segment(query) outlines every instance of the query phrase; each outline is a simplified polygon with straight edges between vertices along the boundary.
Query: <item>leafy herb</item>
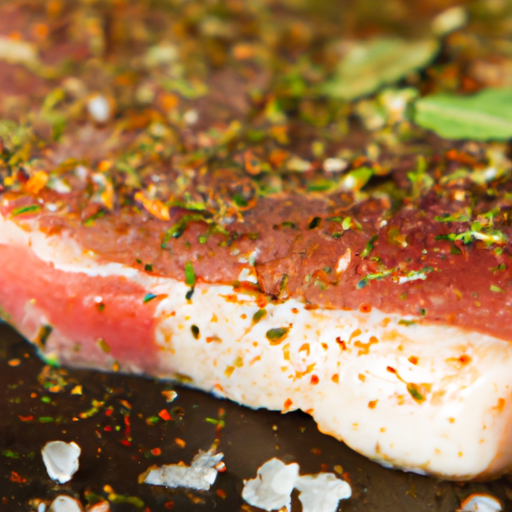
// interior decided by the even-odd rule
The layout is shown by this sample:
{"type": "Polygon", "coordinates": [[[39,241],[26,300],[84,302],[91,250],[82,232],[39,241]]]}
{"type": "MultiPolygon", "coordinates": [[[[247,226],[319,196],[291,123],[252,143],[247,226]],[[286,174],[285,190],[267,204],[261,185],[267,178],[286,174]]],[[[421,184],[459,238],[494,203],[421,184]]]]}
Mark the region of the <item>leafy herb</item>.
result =
{"type": "Polygon", "coordinates": [[[352,100],[376,92],[381,86],[395,82],[428,64],[434,57],[438,50],[437,42],[430,40],[409,41],[397,38],[375,38],[354,45],[339,63],[335,76],[322,87],[321,91],[329,96],[348,100],[352,100]]]}
{"type": "Polygon", "coordinates": [[[143,303],[147,303],[157,297],[158,296],[152,293],[147,293],[144,297],[143,299],[143,303]]]}
{"type": "Polygon", "coordinates": [[[495,88],[489,88],[473,95],[461,96],[446,94],[439,94],[426,97],[417,101],[415,107],[415,122],[424,128],[430,129],[443,137],[451,139],[469,139],[482,141],[493,140],[509,140],[512,136],[512,88],[499,89],[495,88]]]}
{"type": "Polygon", "coordinates": [[[491,291],[497,293],[504,293],[504,290],[501,288],[495,285],[491,285],[490,288],[491,291]]]}
{"type": "Polygon", "coordinates": [[[152,272],[153,271],[153,267],[152,264],[148,264],[150,263],[146,264],[145,263],[144,270],[148,272],[152,272]]]}

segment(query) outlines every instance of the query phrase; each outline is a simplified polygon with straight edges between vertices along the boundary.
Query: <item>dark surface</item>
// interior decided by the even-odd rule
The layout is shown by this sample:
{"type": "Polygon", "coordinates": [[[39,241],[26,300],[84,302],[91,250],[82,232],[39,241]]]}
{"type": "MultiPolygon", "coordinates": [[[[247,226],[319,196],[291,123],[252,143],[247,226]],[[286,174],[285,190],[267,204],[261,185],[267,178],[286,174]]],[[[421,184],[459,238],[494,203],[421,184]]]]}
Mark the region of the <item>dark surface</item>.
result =
{"type": "MultiPolygon", "coordinates": [[[[340,509],[347,512],[425,511],[454,512],[463,498],[472,492],[487,492],[502,500],[505,510],[512,510],[512,486],[507,478],[483,484],[452,483],[383,468],[355,453],[343,444],[318,432],[312,419],[301,413],[282,414],[247,409],[193,390],[177,387],[178,397],[170,404],[160,392],[174,388],[170,383],[116,374],[106,374],[92,371],[53,369],[51,374],[29,345],[6,325],[2,323],[0,331],[0,510],[4,512],[32,510],[28,501],[35,499],[50,499],[59,493],[74,495],[85,504],[96,495],[110,499],[113,511],[157,511],[161,510],[210,511],[258,510],[243,503],[241,496],[243,480],[254,477],[259,466],[272,457],[278,457],[287,462],[298,461],[302,473],[339,470],[352,482],[353,498],[340,502],[340,509]],[[209,492],[167,489],[137,483],[138,476],[152,464],[189,462],[199,449],[208,449],[218,437],[220,450],[225,454],[226,472],[221,474],[209,492]],[[81,447],[80,468],[70,483],[56,486],[48,477],[40,455],[41,448],[50,440],[76,441],[81,447]],[[163,409],[167,409],[173,419],[148,426],[146,419],[157,415],[163,409]],[[225,428],[220,428],[206,420],[219,418],[225,410],[225,428]],[[124,503],[120,495],[140,498],[138,504],[124,503]],[[117,495],[117,499],[104,489],[109,484],[117,495]],[[71,394],[77,386],[82,386],[82,395],[71,394]],[[157,457],[150,453],[159,447],[162,453],[157,457]],[[185,441],[185,447],[180,447],[175,438],[185,441]],[[93,408],[93,400],[104,403],[93,408]],[[126,433],[127,422],[132,430],[126,433]]],[[[294,498],[293,511],[300,511],[300,503],[294,498]]]]}

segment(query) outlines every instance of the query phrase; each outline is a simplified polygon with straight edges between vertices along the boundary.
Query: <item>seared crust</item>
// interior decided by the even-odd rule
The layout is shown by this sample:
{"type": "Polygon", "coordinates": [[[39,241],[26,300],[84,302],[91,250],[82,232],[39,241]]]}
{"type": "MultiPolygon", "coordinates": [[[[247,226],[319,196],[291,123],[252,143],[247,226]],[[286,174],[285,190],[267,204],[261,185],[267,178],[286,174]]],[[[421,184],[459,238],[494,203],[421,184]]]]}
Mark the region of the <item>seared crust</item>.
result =
{"type": "MultiPolygon", "coordinates": [[[[137,265],[151,274],[185,280],[185,265],[189,261],[199,282],[238,285],[243,268],[254,267],[258,291],[270,302],[300,297],[312,308],[377,308],[385,312],[417,316],[417,321],[455,325],[512,341],[512,324],[507,320],[512,302],[510,255],[510,165],[504,154],[498,171],[486,177],[481,174],[499,148],[473,144],[446,151],[450,145],[419,131],[417,136],[436,150],[432,156],[408,157],[399,143],[383,146],[375,158],[357,152],[366,144],[367,133],[354,139],[330,126],[330,141],[323,144],[322,159],[311,154],[311,144],[327,134],[283,111],[275,118],[267,114],[281,89],[273,89],[270,69],[249,56],[262,49],[231,41],[229,62],[197,71],[190,67],[179,83],[169,82],[168,73],[176,61],[185,66],[186,43],[178,36],[162,41],[169,19],[158,20],[157,11],[140,11],[141,6],[127,5],[116,17],[82,6],[61,5],[57,13],[45,13],[37,3],[3,5],[0,32],[14,54],[0,61],[0,83],[13,74],[15,86],[3,89],[1,112],[14,122],[3,121],[1,211],[22,225],[25,219],[38,218],[40,227],[50,234],[65,233],[106,261],[137,265]],[[80,14],[115,24],[117,32],[105,31],[102,48],[96,49],[90,34],[80,32],[74,17],[80,14]],[[323,161],[348,143],[355,149],[343,172],[333,171],[323,161]],[[142,26],[154,28],[156,36],[134,41],[126,25],[139,12],[142,26]],[[107,121],[96,122],[89,103],[98,95],[107,104],[107,121]],[[95,51],[114,65],[100,66],[95,51]],[[15,55],[31,47],[32,59],[15,55]],[[273,91],[269,97],[255,95],[255,89],[273,91]],[[71,71],[63,65],[71,59],[71,71]]],[[[198,62],[209,57],[208,38],[197,40],[198,62]]],[[[315,108],[327,107],[325,99],[317,98],[315,108]]]]}

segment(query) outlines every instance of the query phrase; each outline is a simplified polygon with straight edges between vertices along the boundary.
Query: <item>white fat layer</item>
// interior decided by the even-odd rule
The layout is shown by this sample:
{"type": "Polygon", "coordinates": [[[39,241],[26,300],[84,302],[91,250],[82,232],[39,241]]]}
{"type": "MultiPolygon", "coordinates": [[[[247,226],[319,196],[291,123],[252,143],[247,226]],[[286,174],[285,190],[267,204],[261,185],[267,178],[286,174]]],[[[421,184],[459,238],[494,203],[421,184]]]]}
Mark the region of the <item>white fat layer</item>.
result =
{"type": "Polygon", "coordinates": [[[46,444],[41,451],[44,464],[51,479],[57,481],[62,484],[67,482],[71,479],[78,469],[79,465],[78,461],[81,451],[80,447],[74,442],[68,443],[61,441],[53,441],[46,444]]]}
{"type": "Polygon", "coordinates": [[[287,465],[277,458],[273,458],[258,468],[256,478],[246,481],[242,493],[242,498],[251,505],[269,511],[282,509],[284,507],[290,511],[291,499],[291,494],[298,479],[299,467],[297,463],[292,463],[287,465]]]}
{"type": "Polygon", "coordinates": [[[155,466],[151,467],[144,475],[144,483],[154,485],[160,485],[172,488],[181,487],[190,488],[200,490],[208,490],[215,481],[218,473],[216,467],[223,458],[223,453],[216,454],[212,451],[205,452],[201,450],[194,458],[190,466],[179,464],[164,465],[159,467],[155,466]]]}
{"type": "MultiPolygon", "coordinates": [[[[256,324],[251,320],[260,307],[252,296],[240,294],[233,300],[233,287],[198,284],[190,301],[185,296],[190,288],[175,279],[155,277],[116,263],[102,264],[65,237],[47,237],[35,227],[30,232],[0,217],[0,243],[29,245],[38,257],[67,272],[83,272],[90,276],[123,276],[145,287],[148,292],[167,295],[159,303],[155,313],[158,319],[155,341],[161,352],[160,376],[184,379],[193,386],[231,399],[248,406],[287,411],[300,408],[313,416],[322,431],[343,440],[357,451],[381,463],[422,473],[432,473],[458,479],[468,479],[485,473],[502,471],[512,463],[512,343],[456,327],[423,323],[409,324],[396,314],[386,314],[375,309],[368,313],[339,310],[307,310],[303,303],[294,299],[266,306],[267,315],[256,324]],[[279,342],[271,342],[265,335],[272,328],[287,328],[287,335],[279,342]]],[[[58,339],[58,325],[46,344],[49,351],[65,346],[73,347],[72,340],[58,339]]],[[[63,362],[85,365],[89,362],[68,358],[70,350],[62,356],[63,362]]]]}

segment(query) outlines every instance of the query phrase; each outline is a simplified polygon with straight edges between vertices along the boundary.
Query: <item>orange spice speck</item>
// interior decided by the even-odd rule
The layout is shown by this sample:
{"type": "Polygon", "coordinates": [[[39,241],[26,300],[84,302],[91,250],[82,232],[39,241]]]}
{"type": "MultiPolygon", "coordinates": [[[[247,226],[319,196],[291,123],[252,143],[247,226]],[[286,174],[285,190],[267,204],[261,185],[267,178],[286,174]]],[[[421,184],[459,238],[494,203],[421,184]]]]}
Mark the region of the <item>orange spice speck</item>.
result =
{"type": "Polygon", "coordinates": [[[360,312],[365,313],[370,313],[372,310],[372,308],[370,304],[366,303],[362,303],[360,306],[360,312]]]}
{"type": "Polygon", "coordinates": [[[181,448],[185,448],[186,444],[186,443],[183,439],[179,438],[175,438],[175,443],[181,448]]]}
{"type": "Polygon", "coordinates": [[[318,376],[314,375],[311,378],[310,383],[314,385],[318,384],[319,383],[319,379],[318,376]]]}

